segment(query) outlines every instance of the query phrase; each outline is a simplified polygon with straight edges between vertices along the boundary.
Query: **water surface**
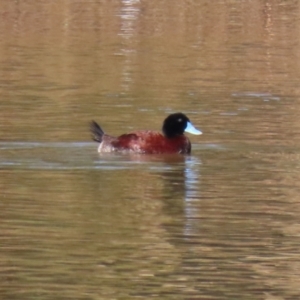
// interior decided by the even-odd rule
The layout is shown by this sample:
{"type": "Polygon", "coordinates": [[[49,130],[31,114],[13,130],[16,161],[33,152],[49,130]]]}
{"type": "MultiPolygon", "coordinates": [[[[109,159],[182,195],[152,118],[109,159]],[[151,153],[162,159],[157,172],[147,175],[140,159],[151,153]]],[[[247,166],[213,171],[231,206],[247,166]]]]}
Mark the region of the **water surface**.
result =
{"type": "Polygon", "coordinates": [[[299,152],[300,148],[299,133],[299,8],[298,1],[177,1],[98,1],[88,2],[63,0],[34,3],[13,1],[1,3],[0,33],[1,57],[0,82],[0,220],[0,294],[3,299],[155,299],[296,299],[300,298],[299,279],[299,152]],[[191,156],[163,155],[99,155],[89,132],[89,122],[94,118],[109,134],[116,135],[136,129],[160,129],[167,114],[181,110],[205,133],[201,136],[191,136],[192,152],[191,156]]]}

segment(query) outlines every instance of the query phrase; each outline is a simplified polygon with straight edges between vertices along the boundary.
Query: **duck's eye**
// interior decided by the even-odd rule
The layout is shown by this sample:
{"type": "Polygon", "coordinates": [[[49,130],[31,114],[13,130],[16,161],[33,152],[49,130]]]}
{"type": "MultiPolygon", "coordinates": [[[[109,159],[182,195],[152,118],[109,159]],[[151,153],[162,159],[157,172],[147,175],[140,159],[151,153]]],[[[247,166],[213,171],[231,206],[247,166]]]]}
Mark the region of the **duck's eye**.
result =
{"type": "Polygon", "coordinates": [[[179,117],[178,122],[182,122],[183,121],[181,117],[180,119],[179,117]]]}

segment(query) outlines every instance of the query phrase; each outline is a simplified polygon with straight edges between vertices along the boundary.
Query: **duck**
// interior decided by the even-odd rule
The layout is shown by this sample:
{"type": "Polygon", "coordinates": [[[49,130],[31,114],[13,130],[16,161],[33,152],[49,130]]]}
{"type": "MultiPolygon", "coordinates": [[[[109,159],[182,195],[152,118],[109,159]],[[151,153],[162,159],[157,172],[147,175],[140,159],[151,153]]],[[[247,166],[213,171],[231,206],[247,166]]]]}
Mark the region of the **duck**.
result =
{"type": "Polygon", "coordinates": [[[184,132],[196,135],[203,134],[200,130],[195,128],[187,116],[180,112],[171,114],[163,121],[162,132],[149,130],[140,130],[131,132],[115,137],[106,134],[96,121],[91,121],[90,128],[92,135],[92,139],[99,143],[98,150],[99,153],[110,153],[115,152],[124,153],[147,154],[191,154],[191,142],[184,134],[184,132]]]}

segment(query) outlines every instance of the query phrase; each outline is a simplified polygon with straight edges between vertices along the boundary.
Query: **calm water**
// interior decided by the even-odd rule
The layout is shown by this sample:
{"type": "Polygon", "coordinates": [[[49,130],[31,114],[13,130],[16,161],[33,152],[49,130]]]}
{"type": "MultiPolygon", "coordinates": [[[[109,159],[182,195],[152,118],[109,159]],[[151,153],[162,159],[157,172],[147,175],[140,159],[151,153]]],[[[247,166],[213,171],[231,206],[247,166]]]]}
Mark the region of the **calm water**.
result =
{"type": "Polygon", "coordinates": [[[264,299],[269,300],[300,299],[300,198],[300,126],[299,5],[298,1],[91,1],[1,1],[0,6],[0,97],[0,233],[0,299],[11,299],[264,299]],[[205,133],[201,136],[190,136],[193,147],[191,156],[97,155],[97,144],[91,141],[88,125],[93,118],[109,133],[115,135],[135,129],[160,129],[163,120],[170,112],[182,111],[205,133]]]}

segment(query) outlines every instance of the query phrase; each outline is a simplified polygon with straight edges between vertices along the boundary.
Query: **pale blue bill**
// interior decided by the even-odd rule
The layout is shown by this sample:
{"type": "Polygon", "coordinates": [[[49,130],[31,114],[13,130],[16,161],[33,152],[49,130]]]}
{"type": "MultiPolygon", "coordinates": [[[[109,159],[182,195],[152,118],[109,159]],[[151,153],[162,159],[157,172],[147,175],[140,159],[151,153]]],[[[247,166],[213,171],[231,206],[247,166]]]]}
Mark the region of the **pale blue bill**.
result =
{"type": "Polygon", "coordinates": [[[185,132],[187,132],[191,134],[197,135],[201,135],[202,133],[202,132],[194,127],[191,122],[187,122],[187,126],[185,130],[185,132]]]}

